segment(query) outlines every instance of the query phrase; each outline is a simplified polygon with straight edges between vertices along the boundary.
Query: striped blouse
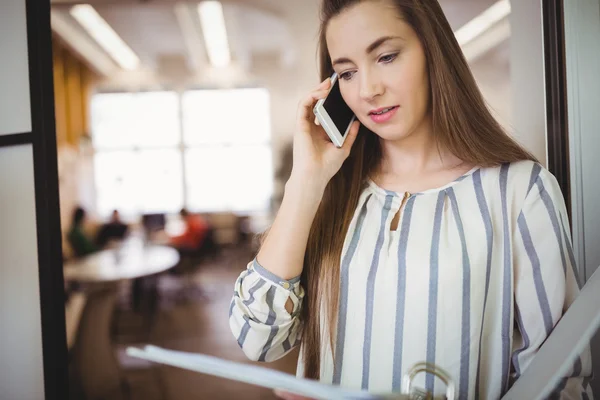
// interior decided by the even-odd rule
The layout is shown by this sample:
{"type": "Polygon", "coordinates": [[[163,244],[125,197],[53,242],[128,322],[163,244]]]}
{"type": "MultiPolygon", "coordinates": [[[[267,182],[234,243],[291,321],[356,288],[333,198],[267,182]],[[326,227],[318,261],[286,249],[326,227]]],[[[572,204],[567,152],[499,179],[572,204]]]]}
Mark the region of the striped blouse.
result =
{"type": "MultiPolygon", "coordinates": [[[[327,335],[322,335],[320,380],[326,382],[377,393],[400,392],[403,373],[420,361],[432,362],[447,371],[454,381],[459,399],[499,399],[528,366],[539,348],[579,291],[565,205],[556,178],[545,169],[532,161],[522,161],[493,168],[476,168],[448,185],[408,196],[401,208],[405,194],[388,191],[370,181],[366,184],[347,234],[340,262],[340,305],[333,353],[327,335]],[[391,230],[391,221],[399,211],[400,217],[397,230],[391,230]]],[[[279,358],[301,343],[302,321],[299,316],[304,294],[300,279],[284,280],[271,273],[254,260],[236,281],[229,319],[231,329],[246,355],[252,360],[271,361],[279,358]],[[284,308],[289,297],[294,305],[291,314],[284,308]]],[[[555,394],[561,398],[584,399],[593,397],[589,386],[591,359],[588,349],[575,363],[566,377],[560,381],[555,394]]],[[[437,394],[445,393],[445,386],[430,375],[416,378],[415,384],[437,394]]],[[[303,376],[303,364],[300,356],[297,375],[303,376]]]]}

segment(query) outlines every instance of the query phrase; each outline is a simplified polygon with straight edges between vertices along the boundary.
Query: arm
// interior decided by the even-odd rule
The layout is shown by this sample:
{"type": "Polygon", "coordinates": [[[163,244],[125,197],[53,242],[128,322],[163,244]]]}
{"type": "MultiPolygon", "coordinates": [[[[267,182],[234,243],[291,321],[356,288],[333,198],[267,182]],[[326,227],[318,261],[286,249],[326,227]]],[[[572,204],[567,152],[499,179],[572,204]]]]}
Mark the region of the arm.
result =
{"type": "Polygon", "coordinates": [[[284,279],[292,279],[299,276],[302,272],[304,256],[310,230],[324,191],[325,184],[316,182],[310,185],[307,180],[294,176],[287,182],[283,200],[277,216],[264,241],[257,256],[263,266],[271,272],[284,279]]]}
{"type": "Polygon", "coordinates": [[[300,342],[302,324],[299,316],[304,292],[300,284],[300,277],[309,231],[319,203],[322,191],[319,187],[314,190],[302,190],[293,178],[288,182],[282,204],[276,219],[257,257],[237,279],[230,309],[230,327],[240,346],[249,359],[260,361],[273,361],[285,355],[300,342]],[[266,262],[269,268],[262,264],[262,259],[266,262]]]}
{"type": "MultiPolygon", "coordinates": [[[[517,221],[514,243],[515,269],[514,273],[515,291],[515,316],[516,328],[512,359],[514,371],[513,379],[517,379],[528,366],[545,340],[561,317],[579,293],[579,284],[571,244],[567,214],[562,195],[555,178],[547,170],[542,170],[528,193],[522,210],[517,221]]],[[[582,399],[591,393],[588,382],[591,377],[591,358],[589,347],[576,361],[567,375],[559,383],[553,395],[554,398],[569,399],[582,399]]]]}
{"type": "Polygon", "coordinates": [[[310,230],[327,184],[340,168],[347,157],[358,133],[359,123],[354,123],[342,148],[336,148],[322,128],[313,122],[312,106],[320,99],[326,97],[330,84],[329,78],[299,104],[293,147],[293,167],[291,177],[287,183],[283,200],[274,222],[265,239],[256,258],[240,276],[237,282],[230,309],[230,327],[248,358],[263,361],[270,361],[281,357],[300,341],[301,321],[299,317],[304,292],[299,283],[310,230]]]}
{"type": "Polygon", "coordinates": [[[236,281],[233,299],[230,306],[229,321],[231,330],[240,346],[248,358],[255,361],[274,361],[284,356],[300,342],[302,327],[302,322],[299,315],[304,294],[304,290],[300,285],[299,278],[288,280],[281,279],[262,267],[255,258],[236,281]],[[286,303],[291,305],[286,308],[286,303]]]}
{"type": "Polygon", "coordinates": [[[321,126],[316,125],[312,108],[318,100],[326,97],[331,84],[329,77],[301,101],[298,107],[296,126],[293,141],[293,164],[291,177],[287,183],[283,200],[277,216],[259,252],[257,258],[267,270],[284,279],[291,279],[301,275],[307,242],[311,227],[326,187],[331,178],[337,173],[349,155],[359,129],[359,121],[354,122],[342,147],[338,148],[333,144],[321,126]]]}

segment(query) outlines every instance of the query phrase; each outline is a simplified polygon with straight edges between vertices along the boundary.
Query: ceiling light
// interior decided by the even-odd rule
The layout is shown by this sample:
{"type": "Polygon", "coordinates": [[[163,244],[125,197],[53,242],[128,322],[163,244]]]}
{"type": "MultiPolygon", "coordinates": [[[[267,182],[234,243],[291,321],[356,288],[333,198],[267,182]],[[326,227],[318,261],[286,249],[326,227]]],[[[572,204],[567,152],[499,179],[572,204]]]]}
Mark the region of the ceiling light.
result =
{"type": "Polygon", "coordinates": [[[198,4],[198,11],[200,19],[206,48],[209,60],[214,67],[222,67],[226,66],[230,63],[231,59],[222,5],[217,1],[204,1],[198,4]]]}
{"type": "Polygon", "coordinates": [[[201,69],[201,67],[207,63],[205,48],[199,31],[199,27],[197,9],[197,3],[192,6],[186,3],[176,3],[174,10],[188,53],[188,62],[191,68],[197,71],[201,69]]]}
{"type": "Polygon", "coordinates": [[[115,73],[118,68],[112,58],[88,35],[82,31],[76,21],[66,15],[52,8],[51,13],[51,23],[52,31],[58,35],[66,44],[67,46],[82,57],[91,67],[95,72],[104,77],[108,77],[115,73]]]}
{"type": "Polygon", "coordinates": [[[471,20],[457,31],[455,33],[458,43],[462,46],[466,44],[484,32],[495,24],[508,16],[511,12],[511,8],[509,0],[500,0],[476,17],[471,20]]]}
{"type": "Polygon", "coordinates": [[[74,6],[70,9],[70,13],[94,39],[123,69],[134,70],[139,66],[140,61],[137,56],[101,16],[97,12],[91,5],[84,4],[74,6]]]}

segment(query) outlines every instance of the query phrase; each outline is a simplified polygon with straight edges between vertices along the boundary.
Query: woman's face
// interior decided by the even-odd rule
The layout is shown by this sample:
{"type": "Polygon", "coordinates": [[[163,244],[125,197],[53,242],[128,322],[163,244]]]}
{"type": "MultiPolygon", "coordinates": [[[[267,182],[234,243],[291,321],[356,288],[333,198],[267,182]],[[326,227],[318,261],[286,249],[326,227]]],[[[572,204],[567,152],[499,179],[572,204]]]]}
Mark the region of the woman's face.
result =
{"type": "Polygon", "coordinates": [[[424,49],[415,31],[401,19],[399,13],[391,0],[377,0],[375,1],[363,1],[344,11],[329,22],[326,32],[327,45],[334,69],[339,75],[340,89],[344,99],[364,126],[385,140],[400,140],[419,130],[428,119],[429,86],[424,49]]]}

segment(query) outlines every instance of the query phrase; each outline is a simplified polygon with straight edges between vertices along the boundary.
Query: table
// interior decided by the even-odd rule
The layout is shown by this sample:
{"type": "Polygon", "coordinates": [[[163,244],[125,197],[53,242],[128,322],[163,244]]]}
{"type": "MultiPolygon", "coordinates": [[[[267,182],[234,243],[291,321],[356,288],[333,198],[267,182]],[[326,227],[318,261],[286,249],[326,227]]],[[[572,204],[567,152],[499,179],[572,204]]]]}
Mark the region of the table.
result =
{"type": "Polygon", "coordinates": [[[104,250],[81,259],[66,263],[63,271],[65,280],[71,280],[81,282],[111,282],[139,278],[160,273],[174,267],[179,261],[179,254],[175,249],[167,246],[150,244],[145,245],[139,238],[126,240],[120,247],[104,250]]]}
{"type": "Polygon", "coordinates": [[[116,357],[111,340],[111,322],[115,307],[119,282],[130,280],[138,282],[143,278],[155,276],[176,266],[179,261],[179,253],[173,248],[164,245],[146,244],[139,238],[133,237],[126,240],[115,248],[104,250],[81,259],[65,263],[63,271],[65,280],[86,283],[85,305],[75,339],[72,324],[67,321],[67,327],[71,330],[69,343],[69,347],[73,346],[72,358],[78,381],[84,394],[90,398],[122,398],[123,377],[121,373],[121,364],[116,357]]]}

